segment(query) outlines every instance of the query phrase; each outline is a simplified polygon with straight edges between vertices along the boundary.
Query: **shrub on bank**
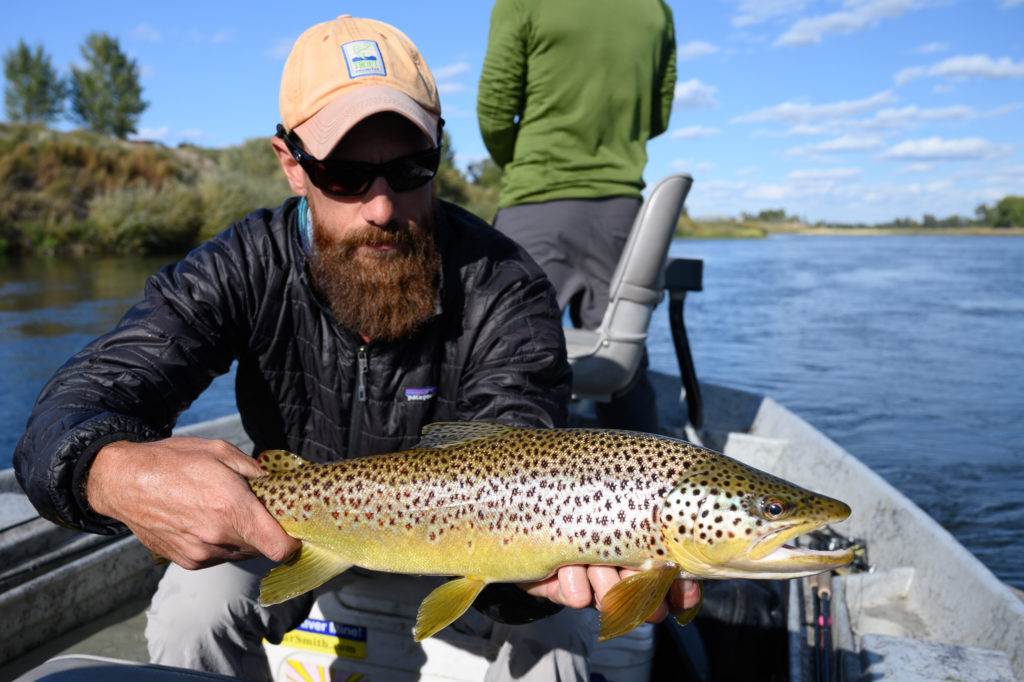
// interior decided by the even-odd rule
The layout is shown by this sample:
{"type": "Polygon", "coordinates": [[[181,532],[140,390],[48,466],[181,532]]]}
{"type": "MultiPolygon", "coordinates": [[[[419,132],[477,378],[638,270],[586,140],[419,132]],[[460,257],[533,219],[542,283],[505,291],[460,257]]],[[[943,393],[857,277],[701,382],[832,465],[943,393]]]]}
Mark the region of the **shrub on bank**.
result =
{"type": "Polygon", "coordinates": [[[0,252],[114,251],[119,252],[181,252],[218,233],[250,211],[260,207],[277,205],[291,194],[267,138],[256,139],[221,151],[185,146],[173,149],[158,145],[121,141],[86,131],[63,133],[37,126],[0,124],[0,252]]]}
{"type": "Polygon", "coordinates": [[[195,244],[202,224],[203,203],[194,188],[181,182],[173,182],[160,187],[149,185],[117,188],[94,196],[89,203],[88,222],[97,245],[101,250],[132,253],[157,253],[186,251],[195,244]]]}

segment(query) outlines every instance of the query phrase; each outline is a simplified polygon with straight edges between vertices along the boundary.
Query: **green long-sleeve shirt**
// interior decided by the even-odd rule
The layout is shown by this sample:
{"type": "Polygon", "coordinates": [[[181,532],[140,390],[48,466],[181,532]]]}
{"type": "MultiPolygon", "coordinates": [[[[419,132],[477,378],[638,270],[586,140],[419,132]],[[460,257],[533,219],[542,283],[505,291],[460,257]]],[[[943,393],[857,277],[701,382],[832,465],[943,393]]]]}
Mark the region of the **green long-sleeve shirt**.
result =
{"type": "Polygon", "coordinates": [[[667,130],[676,80],[674,24],[670,8],[661,0],[496,0],[492,11],[488,46],[478,91],[477,110],[482,137],[494,161],[504,169],[499,207],[559,199],[641,195],[647,140],[667,130]]]}

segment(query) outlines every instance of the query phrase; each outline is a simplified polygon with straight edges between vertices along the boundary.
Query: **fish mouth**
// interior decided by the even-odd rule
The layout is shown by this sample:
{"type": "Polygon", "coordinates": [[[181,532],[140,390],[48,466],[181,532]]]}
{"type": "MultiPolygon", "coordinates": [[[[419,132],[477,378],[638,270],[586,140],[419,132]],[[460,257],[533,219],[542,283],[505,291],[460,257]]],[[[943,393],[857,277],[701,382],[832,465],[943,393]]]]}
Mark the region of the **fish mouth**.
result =
{"type": "Polygon", "coordinates": [[[780,577],[800,577],[840,567],[852,561],[854,557],[854,550],[850,548],[830,550],[816,550],[787,544],[787,541],[816,528],[821,524],[795,524],[790,526],[785,526],[768,533],[749,549],[746,559],[739,562],[748,565],[751,570],[780,577]]]}

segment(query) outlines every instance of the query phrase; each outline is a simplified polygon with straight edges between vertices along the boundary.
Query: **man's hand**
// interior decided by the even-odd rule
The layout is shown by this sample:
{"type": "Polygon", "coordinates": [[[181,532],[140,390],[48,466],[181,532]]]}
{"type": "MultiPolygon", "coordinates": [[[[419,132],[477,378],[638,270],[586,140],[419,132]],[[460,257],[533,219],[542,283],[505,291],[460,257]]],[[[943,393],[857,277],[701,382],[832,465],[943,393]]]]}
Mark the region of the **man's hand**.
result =
{"type": "Polygon", "coordinates": [[[282,561],[299,547],[299,542],[287,535],[251,491],[246,479],[266,475],[254,460],[227,442],[189,437],[174,437],[149,443],[116,442],[101,449],[91,465],[86,488],[87,501],[95,512],[121,521],[152,551],[189,570],[263,555],[275,561],[282,561]]]}
{"type": "MultiPolygon", "coordinates": [[[[612,586],[621,581],[641,571],[607,566],[594,566],[572,565],[560,567],[556,574],[542,581],[520,585],[531,595],[547,598],[556,603],[578,609],[593,606],[600,611],[604,596],[612,586]]],[[[678,579],[673,581],[666,599],[646,622],[655,623],[662,621],[671,612],[680,612],[697,605],[700,598],[699,586],[696,580],[678,579]]]]}

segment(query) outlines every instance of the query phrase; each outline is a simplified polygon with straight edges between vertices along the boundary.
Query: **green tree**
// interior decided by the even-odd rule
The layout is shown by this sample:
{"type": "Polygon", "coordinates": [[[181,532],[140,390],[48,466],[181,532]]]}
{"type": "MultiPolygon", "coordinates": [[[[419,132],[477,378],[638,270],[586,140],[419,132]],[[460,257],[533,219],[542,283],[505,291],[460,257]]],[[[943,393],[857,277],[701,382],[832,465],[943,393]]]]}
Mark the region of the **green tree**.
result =
{"type": "Polygon", "coordinates": [[[5,90],[5,107],[9,121],[21,123],[48,123],[59,117],[62,113],[67,90],[66,84],[52,66],[50,57],[43,52],[42,45],[32,49],[21,39],[17,46],[6,53],[3,59],[5,76],[7,84],[5,90]]]}
{"type": "Polygon", "coordinates": [[[1024,226],[1024,197],[1020,196],[1007,196],[1000,200],[990,214],[992,227],[1017,227],[1024,226]]]}
{"type": "Polygon", "coordinates": [[[435,183],[439,197],[460,205],[465,205],[469,197],[468,190],[468,184],[465,178],[455,165],[455,151],[449,134],[447,130],[442,133],[441,154],[441,159],[438,171],[435,177],[435,183]]]}
{"type": "Polygon", "coordinates": [[[139,70],[135,60],[129,59],[121,50],[117,39],[103,33],[91,33],[80,49],[86,64],[85,68],[72,67],[71,86],[72,109],[76,119],[92,130],[122,139],[135,132],[139,117],[149,104],[141,99],[142,90],[139,81],[139,70]]]}
{"type": "Polygon", "coordinates": [[[489,156],[483,159],[469,164],[467,168],[467,174],[471,183],[480,187],[489,189],[491,188],[500,189],[501,180],[503,173],[501,168],[497,166],[489,156]]]}

